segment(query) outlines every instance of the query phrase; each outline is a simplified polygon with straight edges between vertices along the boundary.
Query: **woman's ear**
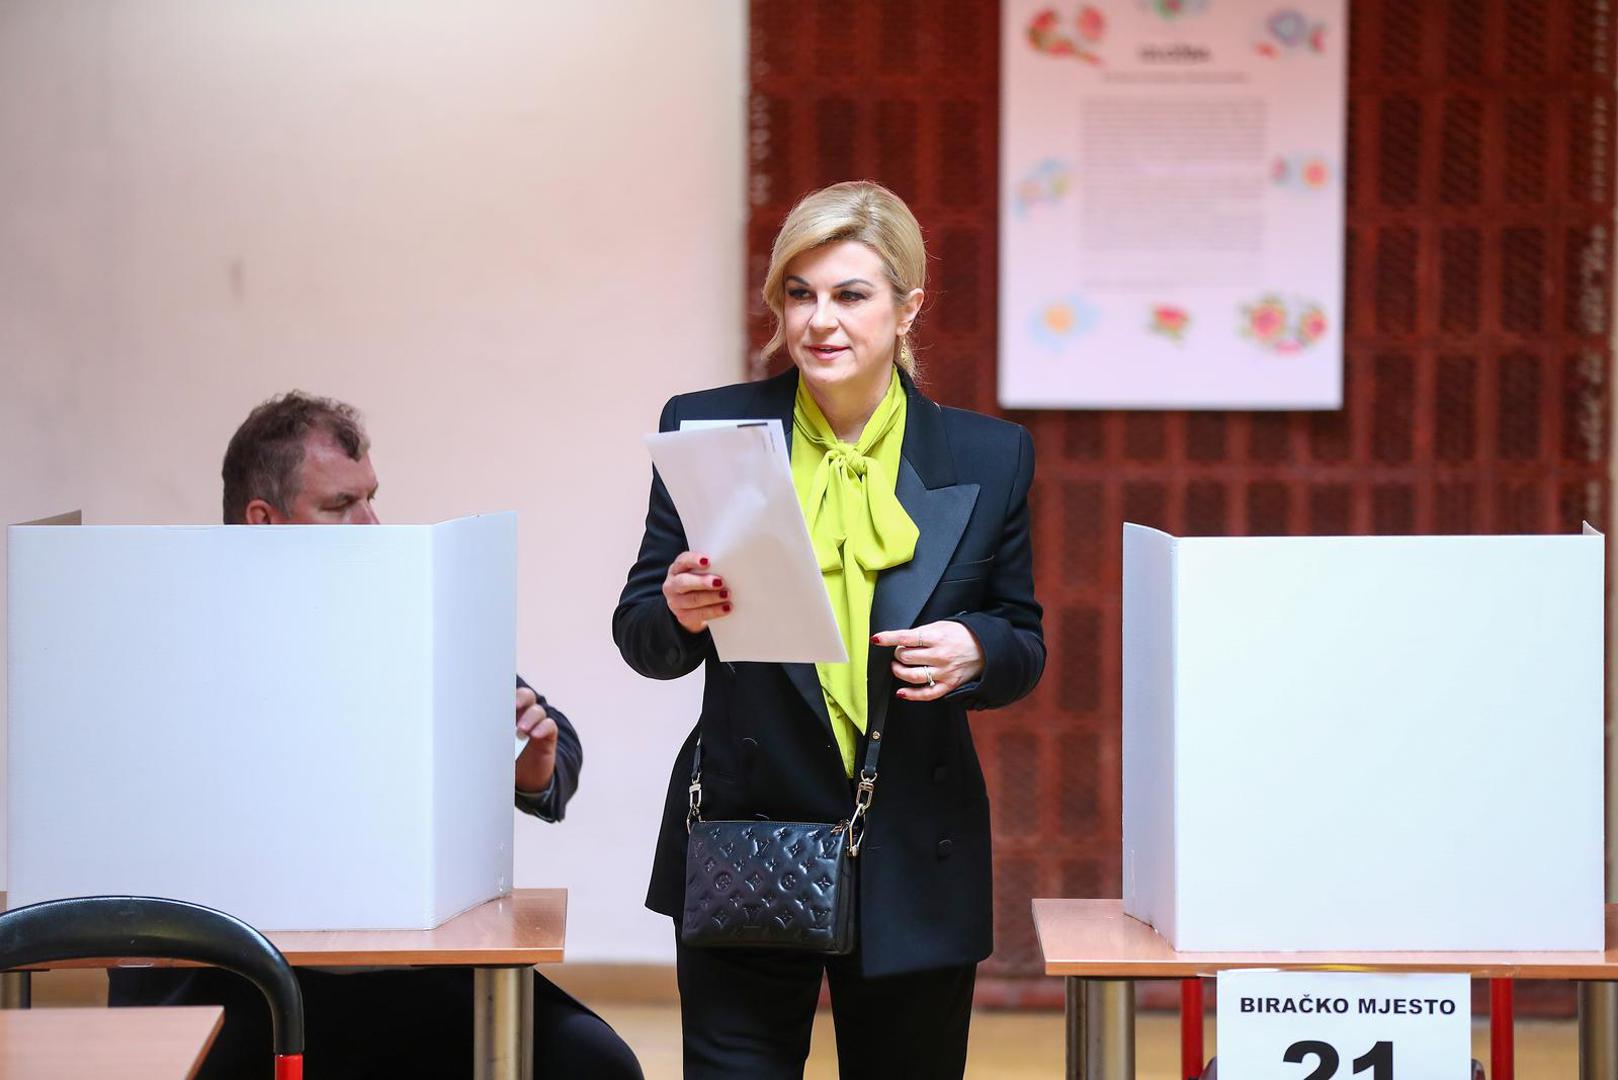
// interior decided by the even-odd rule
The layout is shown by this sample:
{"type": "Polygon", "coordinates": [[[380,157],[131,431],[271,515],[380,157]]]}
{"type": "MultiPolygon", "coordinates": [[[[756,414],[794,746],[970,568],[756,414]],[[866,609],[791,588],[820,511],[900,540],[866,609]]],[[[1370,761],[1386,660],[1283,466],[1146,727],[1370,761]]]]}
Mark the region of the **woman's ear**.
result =
{"type": "Polygon", "coordinates": [[[910,291],[899,306],[898,333],[900,337],[908,333],[914,321],[919,314],[925,295],[922,289],[918,288],[910,291]]]}

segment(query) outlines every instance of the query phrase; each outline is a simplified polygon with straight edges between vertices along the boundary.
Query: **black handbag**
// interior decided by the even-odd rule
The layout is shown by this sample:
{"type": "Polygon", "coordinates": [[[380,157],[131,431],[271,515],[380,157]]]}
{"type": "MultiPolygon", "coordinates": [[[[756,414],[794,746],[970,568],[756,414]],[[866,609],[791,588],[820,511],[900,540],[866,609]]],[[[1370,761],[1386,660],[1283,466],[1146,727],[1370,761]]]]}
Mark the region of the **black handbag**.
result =
{"type": "Polygon", "coordinates": [[[682,944],[695,947],[742,947],[789,950],[843,956],[854,950],[856,934],[857,869],[866,816],[873,801],[881,734],[879,718],[869,730],[866,756],[858,778],[851,817],[835,824],[749,820],[704,821],[702,817],[701,738],[694,753],[688,819],[685,900],[680,932],[682,944]]]}

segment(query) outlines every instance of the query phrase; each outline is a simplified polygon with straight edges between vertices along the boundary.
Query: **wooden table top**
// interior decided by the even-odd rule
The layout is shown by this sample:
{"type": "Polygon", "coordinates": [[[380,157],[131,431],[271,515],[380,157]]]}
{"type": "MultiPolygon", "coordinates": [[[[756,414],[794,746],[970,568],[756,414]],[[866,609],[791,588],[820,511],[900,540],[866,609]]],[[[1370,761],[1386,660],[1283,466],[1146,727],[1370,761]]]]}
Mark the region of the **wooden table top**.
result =
{"type": "Polygon", "coordinates": [[[1474,976],[1569,980],[1618,980],[1618,906],[1607,905],[1605,950],[1597,952],[1243,952],[1239,953],[1177,952],[1152,927],[1125,914],[1120,899],[1034,899],[1032,912],[1048,975],[1106,978],[1179,978],[1211,975],[1226,968],[1325,968],[1398,972],[1459,972],[1474,976]]]}
{"type": "Polygon", "coordinates": [[[223,1008],[211,1005],[138,1008],[48,1008],[0,1011],[0,1077],[4,1080],[82,1080],[86,1077],[116,1077],[120,1080],[185,1080],[192,1077],[222,1024],[223,1008]]]}
{"type": "MultiPolygon", "coordinates": [[[[517,889],[507,896],[487,901],[430,930],[265,931],[265,936],[279,948],[293,966],[521,966],[561,962],[564,958],[567,897],[566,889],[517,889]]],[[[161,959],[103,958],[94,960],[64,961],[41,966],[68,968],[165,965],[161,959]]]]}
{"type": "Polygon", "coordinates": [[[567,894],[566,889],[519,889],[504,897],[487,901],[430,930],[310,931],[277,931],[265,933],[294,966],[402,966],[423,965],[468,966],[529,965],[563,961],[567,894]]]}

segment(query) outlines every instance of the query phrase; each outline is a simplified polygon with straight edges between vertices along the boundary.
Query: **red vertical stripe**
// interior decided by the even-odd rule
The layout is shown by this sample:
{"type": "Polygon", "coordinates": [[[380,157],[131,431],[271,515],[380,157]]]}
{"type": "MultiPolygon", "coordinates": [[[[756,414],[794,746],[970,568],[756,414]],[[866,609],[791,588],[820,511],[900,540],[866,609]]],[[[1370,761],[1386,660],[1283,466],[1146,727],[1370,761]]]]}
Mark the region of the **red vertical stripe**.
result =
{"type": "Polygon", "coordinates": [[[1514,1066],[1514,1034],[1513,1030],[1514,1010],[1513,1004],[1514,984],[1511,979],[1496,978],[1490,980],[1490,1033],[1491,1051],[1490,1080],[1513,1080],[1514,1066]]]}
{"type": "Polygon", "coordinates": [[[1203,1031],[1204,998],[1201,978],[1189,978],[1181,981],[1180,1027],[1181,1031],[1181,1061],[1180,1076],[1186,1080],[1195,1080],[1201,1076],[1204,1060],[1203,1031]]]}

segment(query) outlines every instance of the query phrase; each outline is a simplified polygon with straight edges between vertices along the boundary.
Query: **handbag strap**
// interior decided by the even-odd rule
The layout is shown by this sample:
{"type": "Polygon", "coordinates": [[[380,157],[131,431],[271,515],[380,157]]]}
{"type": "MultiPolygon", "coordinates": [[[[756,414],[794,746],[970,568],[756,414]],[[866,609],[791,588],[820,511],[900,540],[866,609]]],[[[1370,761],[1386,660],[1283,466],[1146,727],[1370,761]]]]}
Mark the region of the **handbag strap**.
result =
{"type": "MultiPolygon", "coordinates": [[[[863,820],[872,806],[887,708],[875,709],[867,730],[866,751],[857,778],[854,808],[848,821],[849,835],[848,851],[851,857],[857,857],[863,840],[863,820]]],[[[691,780],[688,790],[688,804],[687,827],[689,832],[696,822],[701,821],[702,791],[701,778],[702,744],[699,731],[693,754],[691,780]]]]}

